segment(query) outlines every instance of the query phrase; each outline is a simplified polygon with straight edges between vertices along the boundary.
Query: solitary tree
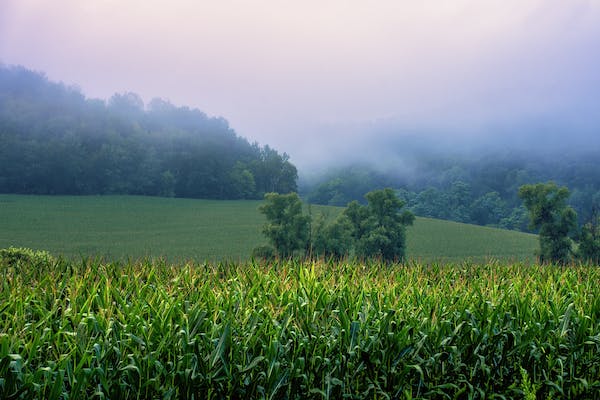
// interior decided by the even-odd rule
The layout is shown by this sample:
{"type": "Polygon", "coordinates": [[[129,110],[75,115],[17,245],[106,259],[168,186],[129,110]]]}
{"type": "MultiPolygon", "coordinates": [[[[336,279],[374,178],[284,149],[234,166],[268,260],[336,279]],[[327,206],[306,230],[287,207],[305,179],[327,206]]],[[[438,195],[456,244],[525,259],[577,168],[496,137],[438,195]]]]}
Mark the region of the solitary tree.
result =
{"type": "Polygon", "coordinates": [[[572,251],[570,235],[576,231],[577,225],[577,216],[575,212],[566,202],[570,193],[566,187],[559,187],[553,182],[521,186],[518,193],[530,215],[530,229],[539,229],[539,239],[540,247],[539,252],[540,262],[544,263],[549,262],[564,264],[568,262],[572,251]]]}
{"type": "Polygon", "coordinates": [[[355,202],[350,203],[344,213],[351,223],[353,231],[353,236],[356,242],[356,254],[363,257],[379,257],[385,261],[401,260],[405,257],[406,242],[405,227],[412,224],[414,220],[414,215],[408,211],[402,211],[405,203],[397,197],[392,189],[388,188],[370,192],[365,195],[368,202],[367,206],[362,206],[355,202]]]}
{"type": "Polygon", "coordinates": [[[299,197],[296,193],[283,194],[271,193],[265,194],[265,203],[258,209],[267,217],[267,222],[263,227],[263,232],[269,240],[277,253],[280,257],[291,257],[295,251],[305,249],[309,239],[310,227],[310,217],[302,214],[302,203],[299,197]]]}

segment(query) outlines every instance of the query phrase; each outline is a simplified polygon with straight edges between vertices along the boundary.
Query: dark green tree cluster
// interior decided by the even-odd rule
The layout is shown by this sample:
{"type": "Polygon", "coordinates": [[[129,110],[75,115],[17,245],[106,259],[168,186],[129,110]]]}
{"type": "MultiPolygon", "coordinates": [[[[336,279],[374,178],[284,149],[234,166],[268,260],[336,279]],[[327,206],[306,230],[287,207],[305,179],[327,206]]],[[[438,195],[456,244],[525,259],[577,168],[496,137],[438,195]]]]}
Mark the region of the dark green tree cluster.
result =
{"type": "Polygon", "coordinates": [[[571,235],[575,233],[577,217],[575,211],[566,204],[570,193],[566,187],[559,187],[554,183],[543,184],[539,183],[534,185],[524,185],[519,190],[519,195],[523,200],[525,206],[529,211],[531,228],[539,231],[540,244],[539,257],[542,263],[550,262],[567,263],[571,256],[571,235]]]}
{"type": "Polygon", "coordinates": [[[355,201],[351,202],[335,220],[329,221],[322,215],[318,218],[311,231],[311,216],[303,214],[302,203],[296,192],[284,195],[269,192],[265,197],[265,204],[260,207],[260,211],[266,216],[268,222],[264,225],[263,232],[272,245],[272,252],[262,247],[256,250],[255,255],[273,254],[286,258],[300,253],[303,255],[308,252],[310,256],[342,258],[353,255],[360,258],[376,258],[387,262],[404,260],[406,250],[406,238],[405,227],[413,223],[414,215],[408,211],[403,210],[404,202],[398,198],[391,188],[368,192],[365,196],[368,204],[362,205],[355,201]]]}
{"type": "Polygon", "coordinates": [[[342,214],[337,218],[330,222],[327,218],[325,214],[321,214],[316,217],[316,221],[313,223],[312,242],[310,253],[318,257],[340,259],[349,256],[355,242],[354,227],[347,215],[342,214]]]}
{"type": "Polygon", "coordinates": [[[266,216],[267,222],[263,228],[263,233],[271,242],[278,255],[283,258],[288,258],[293,256],[294,252],[305,248],[309,240],[310,232],[310,217],[303,214],[302,203],[296,192],[287,194],[267,193],[265,196],[265,203],[258,209],[266,216]]]}
{"type": "Polygon", "coordinates": [[[402,211],[405,203],[398,198],[392,189],[387,188],[382,190],[373,191],[366,194],[367,205],[361,205],[355,201],[349,204],[343,214],[351,223],[352,231],[357,256],[369,258],[375,257],[390,261],[404,258],[406,247],[405,227],[412,224],[415,216],[409,211],[402,211]]]}
{"type": "Polygon", "coordinates": [[[538,232],[540,247],[538,253],[540,263],[549,263],[566,264],[576,259],[586,262],[598,263],[600,259],[600,239],[597,216],[594,212],[593,219],[578,230],[576,211],[566,203],[571,193],[566,187],[560,187],[554,182],[531,184],[521,186],[519,190],[519,196],[529,212],[530,222],[530,227],[538,232]],[[578,240],[578,250],[574,252],[573,247],[575,240],[578,240]]]}
{"type": "Polygon", "coordinates": [[[580,259],[599,265],[600,265],[600,216],[595,212],[594,212],[591,220],[582,227],[579,239],[579,253],[580,259]]]}
{"type": "Polygon", "coordinates": [[[45,194],[129,194],[221,199],[258,199],[268,192],[287,192],[296,190],[297,171],[285,153],[281,154],[268,146],[262,147],[237,135],[224,119],[209,117],[197,109],[177,107],[162,99],[154,99],[146,105],[138,95],[132,93],[116,94],[107,102],[85,98],[78,89],[51,82],[42,75],[20,67],[5,67],[0,65],[0,193],[45,194]]]}

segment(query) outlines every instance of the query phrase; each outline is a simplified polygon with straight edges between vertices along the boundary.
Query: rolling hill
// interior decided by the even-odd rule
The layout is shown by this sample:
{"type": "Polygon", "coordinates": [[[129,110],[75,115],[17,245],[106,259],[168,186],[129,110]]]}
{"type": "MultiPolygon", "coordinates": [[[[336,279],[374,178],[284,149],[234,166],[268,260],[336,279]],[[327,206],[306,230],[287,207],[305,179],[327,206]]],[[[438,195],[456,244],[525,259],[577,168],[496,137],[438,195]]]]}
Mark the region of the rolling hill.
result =
{"type": "MultiPolygon", "coordinates": [[[[136,259],[146,257],[163,257],[170,261],[193,260],[219,261],[224,260],[238,261],[247,259],[255,246],[266,243],[260,231],[265,218],[257,211],[260,201],[224,201],[131,196],[42,196],[0,195],[0,249],[12,246],[42,249],[71,258],[101,256],[110,259],[136,259]]],[[[490,258],[511,261],[533,261],[537,240],[537,235],[426,218],[417,218],[414,225],[407,230],[407,255],[411,259],[423,262],[447,262],[468,260],[479,262],[490,258]]],[[[325,212],[332,214],[339,212],[339,207],[311,206],[311,213],[325,212]]]]}

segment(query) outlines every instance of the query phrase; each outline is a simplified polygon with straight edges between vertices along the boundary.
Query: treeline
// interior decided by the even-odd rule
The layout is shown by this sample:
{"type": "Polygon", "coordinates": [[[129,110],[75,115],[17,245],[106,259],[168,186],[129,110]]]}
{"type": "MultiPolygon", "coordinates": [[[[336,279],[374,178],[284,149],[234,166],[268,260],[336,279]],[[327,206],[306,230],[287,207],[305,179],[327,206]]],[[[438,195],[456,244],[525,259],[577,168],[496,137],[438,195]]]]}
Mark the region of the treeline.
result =
{"type": "Polygon", "coordinates": [[[581,152],[568,154],[553,153],[537,156],[533,150],[528,153],[515,151],[502,153],[489,150],[479,155],[467,154],[460,156],[445,154],[412,156],[415,163],[406,174],[401,168],[384,170],[364,165],[357,165],[333,171],[317,180],[302,185],[302,194],[310,203],[342,206],[353,200],[362,201],[362,193],[386,187],[393,187],[400,198],[405,202],[408,209],[418,216],[451,220],[461,222],[527,231],[529,221],[527,212],[517,194],[521,185],[544,181],[554,181],[571,189],[569,204],[576,210],[580,225],[590,221],[595,210],[600,209],[600,170],[597,166],[597,154],[581,152]]]}
{"type": "Polygon", "coordinates": [[[268,192],[288,192],[296,190],[297,170],[288,157],[267,146],[262,147],[237,135],[223,118],[209,117],[199,110],[175,106],[167,101],[157,98],[146,104],[134,93],[116,94],[107,101],[86,98],[78,89],[49,81],[44,75],[19,67],[0,66],[0,193],[85,195],[92,194],[129,194],[221,199],[258,199],[268,192]]]}
{"type": "MultiPolygon", "coordinates": [[[[406,227],[412,224],[415,218],[413,213],[405,209],[405,204],[390,187],[369,192],[364,197],[368,204],[362,205],[355,201],[350,202],[335,219],[328,221],[323,214],[314,222],[310,214],[304,214],[301,200],[296,193],[286,194],[269,193],[265,195],[265,202],[259,209],[266,217],[267,221],[263,227],[263,233],[270,242],[270,246],[261,246],[254,249],[253,258],[325,257],[340,259],[348,257],[356,257],[360,259],[378,259],[385,262],[397,262],[405,259],[406,241],[406,227]]],[[[551,263],[564,265],[576,262],[599,264],[600,260],[600,215],[594,212],[590,221],[582,226],[577,226],[577,214],[567,203],[570,193],[567,187],[560,187],[553,182],[521,185],[517,194],[523,203],[529,228],[537,231],[540,245],[537,254],[539,262],[543,264],[551,263]]]]}
{"type": "Polygon", "coordinates": [[[530,227],[538,232],[540,246],[537,252],[540,263],[568,264],[576,261],[593,263],[597,265],[600,261],[600,216],[594,212],[590,221],[581,227],[577,226],[577,216],[575,210],[566,204],[570,194],[568,188],[558,186],[553,182],[523,185],[519,189],[518,195],[522,200],[529,213],[530,227]]]}

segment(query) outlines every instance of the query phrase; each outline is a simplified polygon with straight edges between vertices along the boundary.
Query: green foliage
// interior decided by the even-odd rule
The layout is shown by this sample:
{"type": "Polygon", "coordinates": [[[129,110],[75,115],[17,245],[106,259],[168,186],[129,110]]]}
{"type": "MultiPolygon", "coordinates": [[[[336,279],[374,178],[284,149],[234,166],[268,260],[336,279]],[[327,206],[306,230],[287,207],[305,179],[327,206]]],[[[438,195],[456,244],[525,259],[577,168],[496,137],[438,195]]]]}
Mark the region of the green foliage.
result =
{"type": "Polygon", "coordinates": [[[107,264],[83,261],[74,263],[61,263],[36,271],[28,269],[6,275],[0,283],[0,398],[35,399],[139,398],[144,399],[272,398],[303,399],[340,398],[356,399],[395,398],[436,399],[490,398],[595,399],[600,391],[600,287],[600,268],[579,266],[569,267],[514,264],[391,264],[384,268],[378,263],[297,262],[169,265],[161,262],[107,264]]]}
{"type": "Polygon", "coordinates": [[[106,105],[103,101],[87,99],[77,90],[47,80],[43,75],[18,67],[5,67],[0,65],[0,193],[43,194],[124,194],[216,199],[261,199],[264,193],[273,191],[287,192],[296,190],[297,171],[286,153],[281,154],[268,146],[261,147],[238,136],[223,118],[211,118],[199,110],[179,107],[160,99],[152,99],[145,109],[143,100],[135,93],[114,94],[106,105]]]}
{"type": "Polygon", "coordinates": [[[272,246],[268,245],[264,245],[256,247],[252,250],[251,258],[254,260],[271,261],[276,260],[276,251],[272,246]]]}
{"type": "Polygon", "coordinates": [[[33,269],[42,268],[47,268],[53,265],[57,261],[48,251],[40,250],[35,250],[28,248],[22,248],[10,247],[5,249],[0,249],[0,265],[1,265],[11,268],[35,268],[33,269]]]}
{"type": "Polygon", "coordinates": [[[498,192],[489,192],[475,200],[471,205],[469,213],[470,213],[470,221],[479,225],[492,225],[498,222],[498,216],[506,215],[506,204],[501,198],[498,192]]]}
{"type": "Polygon", "coordinates": [[[591,221],[587,223],[582,227],[579,239],[579,243],[578,256],[582,261],[600,264],[600,217],[593,212],[591,221]]]}
{"type": "Polygon", "coordinates": [[[380,173],[367,167],[357,165],[329,172],[307,195],[307,201],[316,204],[343,206],[354,200],[363,201],[365,193],[391,185],[391,180],[380,173]]]}
{"type": "Polygon", "coordinates": [[[530,228],[539,229],[540,247],[539,254],[540,262],[560,263],[564,264],[570,261],[572,250],[572,242],[570,237],[576,230],[577,217],[575,211],[566,204],[569,196],[569,190],[565,187],[559,187],[553,182],[530,185],[524,185],[519,188],[519,196],[523,201],[530,214],[530,228]]]}
{"type": "Polygon", "coordinates": [[[351,251],[360,258],[377,258],[387,262],[404,259],[406,250],[406,236],[405,227],[412,224],[414,220],[414,215],[407,211],[400,213],[405,203],[398,198],[392,189],[386,189],[373,191],[366,194],[367,205],[362,205],[355,201],[349,203],[340,216],[328,225],[326,220],[322,215],[315,225],[312,248],[315,255],[320,256],[339,258],[350,255],[351,251]]]}
{"type": "Polygon", "coordinates": [[[312,235],[312,253],[316,256],[328,258],[332,257],[336,259],[341,259],[350,255],[353,247],[352,226],[348,218],[342,214],[337,217],[332,223],[327,223],[326,216],[322,214],[313,224],[314,228],[312,235]]]}
{"type": "Polygon", "coordinates": [[[525,232],[530,232],[529,225],[529,217],[528,213],[526,209],[522,204],[518,207],[513,208],[509,215],[501,219],[499,223],[499,227],[506,229],[517,230],[525,232]]]}
{"type": "Polygon", "coordinates": [[[230,179],[233,184],[234,188],[234,197],[242,199],[252,199],[255,195],[256,189],[256,185],[254,176],[250,170],[242,163],[238,162],[230,174],[230,179]]]}
{"type": "Polygon", "coordinates": [[[536,400],[537,398],[536,394],[542,384],[534,385],[532,384],[527,370],[520,366],[521,382],[521,389],[523,392],[523,400],[536,400]]]}
{"type": "Polygon", "coordinates": [[[266,216],[267,222],[263,227],[263,233],[272,244],[279,257],[286,258],[293,256],[295,251],[304,250],[307,246],[310,234],[310,216],[303,215],[302,204],[299,196],[293,192],[288,194],[268,193],[265,196],[265,203],[259,207],[259,211],[266,216]]]}
{"type": "Polygon", "coordinates": [[[263,195],[270,192],[285,193],[295,192],[297,187],[296,183],[298,176],[297,170],[295,166],[289,162],[289,155],[285,153],[281,155],[267,145],[260,152],[259,163],[255,161],[249,165],[254,169],[255,180],[260,194],[263,195]]]}
{"type": "Polygon", "coordinates": [[[414,215],[408,211],[401,212],[404,202],[398,198],[392,189],[388,188],[369,192],[365,196],[368,202],[367,206],[362,206],[355,202],[351,203],[344,212],[352,227],[353,236],[356,242],[356,253],[359,257],[368,258],[376,257],[386,261],[404,260],[406,249],[406,238],[405,227],[412,224],[414,220],[414,215]]]}
{"type": "Polygon", "coordinates": [[[356,201],[351,201],[343,211],[343,215],[347,218],[351,225],[352,229],[352,235],[355,241],[359,241],[363,237],[368,234],[368,226],[366,226],[365,221],[370,217],[368,208],[362,205],[356,201]]]}

